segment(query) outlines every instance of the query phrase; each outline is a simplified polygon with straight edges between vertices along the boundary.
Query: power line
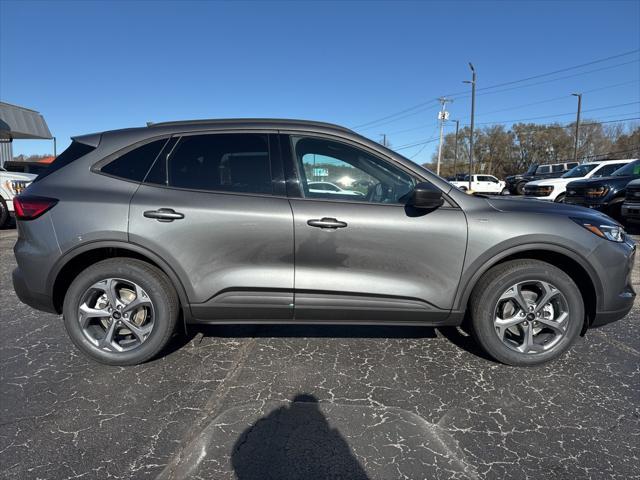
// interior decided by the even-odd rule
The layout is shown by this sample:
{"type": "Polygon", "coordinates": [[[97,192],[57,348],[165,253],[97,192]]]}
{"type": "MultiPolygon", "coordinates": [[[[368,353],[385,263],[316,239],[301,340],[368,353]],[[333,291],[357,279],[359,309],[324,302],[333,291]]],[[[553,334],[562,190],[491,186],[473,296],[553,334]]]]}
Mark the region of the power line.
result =
{"type": "MultiPolygon", "coordinates": [[[[556,114],[531,117],[504,121],[484,122],[478,124],[483,125],[492,124],[513,123],[523,121],[540,119],[557,117],[569,115],[574,115],[576,112],[568,112],[566,113],[556,114]]],[[[584,112],[595,111],[624,106],[632,105],[640,103],[640,101],[635,101],[621,104],[605,106],[601,107],[588,109],[582,111],[584,112]]]]}
{"type": "MultiPolygon", "coordinates": [[[[568,95],[564,95],[556,97],[529,103],[485,112],[483,112],[480,116],[496,113],[504,111],[513,110],[530,106],[538,105],[555,101],[572,98],[568,95]]],[[[632,81],[619,83],[583,91],[582,93],[585,94],[617,87],[620,86],[632,84],[640,82],[640,80],[634,80],[632,81]]]]}
{"type": "MultiPolygon", "coordinates": [[[[489,86],[478,89],[483,91],[507,85],[511,85],[542,77],[551,75],[587,66],[630,55],[639,52],[640,48],[630,51],[595,60],[585,63],[542,74],[535,75],[520,79],[489,86]]],[[[354,129],[362,129],[371,125],[388,120],[387,124],[406,117],[394,118],[412,111],[433,104],[437,105],[437,98],[432,100],[421,102],[394,113],[351,127],[354,129]]],[[[634,59],[633,61],[621,63],[602,68],[567,76],[517,87],[490,92],[479,93],[478,95],[501,92],[519,88],[524,88],[540,84],[564,79],[595,72],[633,63],[640,61],[634,59]]],[[[468,96],[468,91],[453,93],[446,96],[450,97],[464,97],[468,96]]]]}
{"type": "Polygon", "coordinates": [[[435,104],[423,107],[418,109],[414,111],[389,120],[380,122],[370,126],[358,128],[353,127],[358,130],[368,130],[382,126],[408,117],[434,109],[438,107],[437,102],[435,104]]]}
{"type": "MultiPolygon", "coordinates": [[[[640,60],[635,60],[626,62],[587,71],[565,76],[524,85],[507,88],[493,91],[479,93],[478,95],[488,95],[526,88],[543,84],[555,82],[561,80],[582,76],[586,74],[607,70],[634,63],[640,62],[640,60]]],[[[466,92],[460,92],[460,94],[451,95],[452,98],[464,98],[469,96],[469,94],[462,94],[466,92]]]]}

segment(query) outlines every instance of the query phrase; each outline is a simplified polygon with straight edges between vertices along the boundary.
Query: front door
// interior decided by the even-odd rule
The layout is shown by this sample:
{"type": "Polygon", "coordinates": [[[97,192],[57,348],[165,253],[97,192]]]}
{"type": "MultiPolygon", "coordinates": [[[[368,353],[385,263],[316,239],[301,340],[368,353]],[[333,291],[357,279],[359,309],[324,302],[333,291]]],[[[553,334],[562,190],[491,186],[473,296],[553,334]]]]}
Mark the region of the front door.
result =
{"type": "Polygon", "coordinates": [[[272,145],[278,136],[262,133],[226,133],[222,134],[191,135],[172,140],[159,157],[132,200],[130,210],[130,241],[141,245],[160,255],[175,271],[184,285],[194,317],[200,320],[268,319],[291,319],[293,314],[293,219],[288,199],[274,190],[274,165],[281,169],[281,165],[271,161],[279,150],[272,145]]]}
{"type": "Polygon", "coordinates": [[[453,303],[465,255],[467,228],[465,214],[455,206],[447,205],[432,211],[422,211],[405,207],[406,198],[418,179],[387,160],[378,157],[362,147],[319,137],[290,137],[293,161],[302,186],[301,198],[290,199],[294,216],[295,244],[295,319],[326,321],[334,320],[435,321],[446,318],[453,303]],[[316,187],[320,182],[337,186],[340,191],[324,191],[316,187]]]}

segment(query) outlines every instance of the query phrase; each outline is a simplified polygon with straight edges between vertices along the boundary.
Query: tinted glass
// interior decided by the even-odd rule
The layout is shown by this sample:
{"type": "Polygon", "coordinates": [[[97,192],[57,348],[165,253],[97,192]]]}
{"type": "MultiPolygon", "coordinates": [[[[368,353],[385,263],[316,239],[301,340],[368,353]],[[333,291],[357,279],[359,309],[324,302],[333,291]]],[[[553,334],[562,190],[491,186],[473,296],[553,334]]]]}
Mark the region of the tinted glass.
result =
{"type": "Polygon", "coordinates": [[[378,203],[404,203],[407,194],[413,189],[415,181],[411,176],[391,164],[352,146],[324,139],[304,137],[293,137],[294,148],[305,197],[312,198],[337,199],[378,203]],[[336,185],[339,189],[323,190],[314,188],[317,181],[336,185]]]}
{"type": "Polygon", "coordinates": [[[565,169],[563,164],[552,165],[552,172],[557,173],[557,172],[561,172],[565,169]]]}
{"type": "Polygon", "coordinates": [[[599,169],[596,173],[595,171],[594,177],[601,177],[610,176],[614,172],[622,167],[626,165],[627,164],[621,163],[611,163],[613,164],[608,164],[599,169]]]}
{"type": "Polygon", "coordinates": [[[551,166],[547,165],[538,167],[536,174],[543,174],[550,173],[551,169],[551,166]]]}
{"type": "Polygon", "coordinates": [[[597,167],[597,164],[582,164],[584,165],[579,165],[573,168],[564,174],[563,173],[562,178],[577,178],[586,176],[590,171],[597,167]]]}
{"type": "Polygon", "coordinates": [[[624,167],[620,168],[613,173],[613,175],[618,176],[640,175],[640,161],[636,160],[636,161],[626,164],[624,167]]]}
{"type": "Polygon", "coordinates": [[[70,146],[53,161],[34,181],[35,182],[39,181],[54,172],[64,167],[95,149],[94,147],[74,141],[73,141],[70,146]]]}
{"type": "Polygon", "coordinates": [[[117,158],[106,165],[100,170],[107,174],[135,181],[142,181],[147,173],[149,169],[167,141],[167,138],[151,142],[130,151],[117,158]]]}
{"type": "Polygon", "coordinates": [[[145,181],[166,184],[173,187],[203,190],[272,194],[272,185],[267,134],[213,134],[211,135],[198,135],[182,137],[167,158],[163,154],[145,181]],[[164,168],[165,160],[168,168],[164,168]],[[165,177],[163,170],[167,172],[165,177]]]}

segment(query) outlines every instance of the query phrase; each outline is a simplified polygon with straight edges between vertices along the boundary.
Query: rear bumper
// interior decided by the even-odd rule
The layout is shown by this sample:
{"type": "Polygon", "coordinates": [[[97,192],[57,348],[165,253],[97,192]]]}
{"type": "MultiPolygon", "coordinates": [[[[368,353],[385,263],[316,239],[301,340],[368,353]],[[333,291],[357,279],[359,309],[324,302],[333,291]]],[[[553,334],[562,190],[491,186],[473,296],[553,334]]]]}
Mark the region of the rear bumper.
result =
{"type": "Polygon", "coordinates": [[[15,268],[12,273],[12,278],[14,290],[20,301],[28,305],[33,308],[51,313],[57,313],[54,307],[52,298],[49,296],[36,293],[28,288],[21,271],[20,268],[15,268]]]}

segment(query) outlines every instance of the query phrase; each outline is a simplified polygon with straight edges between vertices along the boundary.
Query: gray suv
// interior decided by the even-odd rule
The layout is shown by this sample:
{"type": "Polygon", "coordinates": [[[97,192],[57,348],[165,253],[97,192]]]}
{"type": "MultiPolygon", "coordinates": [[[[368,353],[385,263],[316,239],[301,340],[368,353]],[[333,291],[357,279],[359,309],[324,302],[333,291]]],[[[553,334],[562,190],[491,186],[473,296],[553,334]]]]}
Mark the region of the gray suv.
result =
{"type": "Polygon", "coordinates": [[[439,177],[394,152],[347,129],[330,124],[291,120],[209,120],[165,123],[75,137],[69,148],[14,201],[19,235],[14,251],[18,266],[13,275],[14,288],[22,301],[41,310],[63,314],[67,332],[78,348],[99,362],[118,365],[142,363],[160,352],[179,325],[187,324],[270,323],[315,323],[453,326],[466,325],[479,344],[495,359],[511,365],[533,365],[558,357],[585,329],[625,317],[635,298],[630,279],[636,247],[619,224],[605,215],[579,207],[514,199],[467,195],[439,177]],[[347,193],[327,192],[312,187],[317,181],[335,184],[347,193]]]}

